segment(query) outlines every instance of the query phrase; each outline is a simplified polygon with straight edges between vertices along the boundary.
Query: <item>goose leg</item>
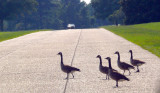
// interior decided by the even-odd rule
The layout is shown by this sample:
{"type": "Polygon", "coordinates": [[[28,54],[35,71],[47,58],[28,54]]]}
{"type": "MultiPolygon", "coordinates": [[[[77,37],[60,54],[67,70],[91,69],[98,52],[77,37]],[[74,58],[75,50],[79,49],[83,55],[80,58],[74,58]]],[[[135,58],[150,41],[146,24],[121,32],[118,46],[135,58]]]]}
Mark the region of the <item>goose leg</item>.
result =
{"type": "Polygon", "coordinates": [[[116,81],[116,87],[118,87],[118,81],[116,81]]]}
{"type": "Polygon", "coordinates": [[[69,73],[67,73],[67,77],[64,79],[68,79],[69,77],[69,73]]]}
{"type": "Polygon", "coordinates": [[[108,81],[109,79],[109,74],[108,76],[108,81]]]}
{"type": "Polygon", "coordinates": [[[109,81],[109,75],[106,74],[106,81],[108,79],[109,81]]]}
{"type": "Polygon", "coordinates": [[[137,71],[135,72],[140,72],[137,64],[137,71]]]}
{"type": "Polygon", "coordinates": [[[125,69],[123,74],[124,76],[125,71],[125,69]]]}
{"type": "Polygon", "coordinates": [[[74,77],[73,73],[71,73],[73,77],[74,79],[74,77]]]}
{"type": "Polygon", "coordinates": [[[131,74],[130,70],[128,70],[129,72],[129,76],[131,74]]]}
{"type": "Polygon", "coordinates": [[[107,81],[107,77],[108,77],[106,73],[106,79],[107,81]]]}

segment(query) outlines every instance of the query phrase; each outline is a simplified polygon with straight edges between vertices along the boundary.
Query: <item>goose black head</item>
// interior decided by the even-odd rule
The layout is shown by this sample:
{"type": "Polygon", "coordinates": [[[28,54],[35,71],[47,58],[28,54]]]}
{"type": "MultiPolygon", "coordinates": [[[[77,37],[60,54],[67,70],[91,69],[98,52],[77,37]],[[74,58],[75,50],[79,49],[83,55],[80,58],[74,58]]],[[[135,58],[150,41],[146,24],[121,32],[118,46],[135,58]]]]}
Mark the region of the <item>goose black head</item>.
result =
{"type": "Polygon", "coordinates": [[[96,58],[100,58],[102,56],[98,55],[97,56],[96,58]]]}
{"type": "Polygon", "coordinates": [[[117,51],[113,54],[119,54],[119,52],[117,51]]]}
{"type": "Polygon", "coordinates": [[[62,52],[60,52],[56,55],[62,55],[62,52]]]}
{"type": "Polygon", "coordinates": [[[111,58],[110,57],[106,57],[105,59],[110,60],[111,58]]]}
{"type": "Polygon", "coordinates": [[[130,53],[132,53],[132,50],[129,50],[130,53]]]}

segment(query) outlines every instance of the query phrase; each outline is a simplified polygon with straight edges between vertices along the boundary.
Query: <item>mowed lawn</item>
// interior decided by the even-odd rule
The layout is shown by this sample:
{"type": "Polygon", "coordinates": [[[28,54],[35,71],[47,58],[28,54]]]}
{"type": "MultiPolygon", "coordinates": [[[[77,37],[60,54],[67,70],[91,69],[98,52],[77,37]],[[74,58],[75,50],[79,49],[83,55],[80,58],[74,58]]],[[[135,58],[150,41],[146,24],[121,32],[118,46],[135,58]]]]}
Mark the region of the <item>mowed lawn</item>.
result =
{"type": "Polygon", "coordinates": [[[38,30],[34,30],[36,31],[23,31],[9,32],[0,32],[0,42],[3,41],[15,38],[21,36],[35,32],[38,32],[38,30]]]}
{"type": "Polygon", "coordinates": [[[139,24],[135,25],[121,26],[118,27],[114,26],[106,26],[102,27],[104,28],[111,31],[116,34],[123,37],[128,40],[138,45],[147,50],[148,50],[159,57],[160,57],[160,22],[155,22],[155,23],[139,24]]]}

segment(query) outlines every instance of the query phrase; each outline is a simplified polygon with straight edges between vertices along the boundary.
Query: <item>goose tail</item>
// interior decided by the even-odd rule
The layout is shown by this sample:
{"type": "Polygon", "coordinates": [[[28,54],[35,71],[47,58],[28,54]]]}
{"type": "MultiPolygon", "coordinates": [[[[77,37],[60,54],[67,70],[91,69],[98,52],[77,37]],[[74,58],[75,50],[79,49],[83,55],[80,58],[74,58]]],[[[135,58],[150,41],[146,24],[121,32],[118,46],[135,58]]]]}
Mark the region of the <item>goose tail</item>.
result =
{"type": "Polygon", "coordinates": [[[130,79],[126,77],[125,76],[125,80],[130,81],[130,79]]]}
{"type": "Polygon", "coordinates": [[[73,68],[73,70],[81,72],[80,69],[76,68],[73,68]]]}
{"type": "Polygon", "coordinates": [[[135,69],[135,67],[133,66],[128,67],[131,69],[135,69]]]}

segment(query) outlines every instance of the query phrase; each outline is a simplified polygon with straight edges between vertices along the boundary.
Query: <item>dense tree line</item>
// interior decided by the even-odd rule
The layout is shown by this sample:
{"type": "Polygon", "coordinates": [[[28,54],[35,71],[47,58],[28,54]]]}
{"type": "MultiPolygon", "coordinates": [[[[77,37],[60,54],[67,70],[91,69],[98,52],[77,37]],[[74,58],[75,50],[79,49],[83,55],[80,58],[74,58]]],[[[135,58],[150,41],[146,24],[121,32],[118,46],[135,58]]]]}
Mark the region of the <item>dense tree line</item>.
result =
{"type": "Polygon", "coordinates": [[[126,25],[127,24],[136,24],[143,23],[152,22],[156,22],[160,21],[160,0],[121,0],[120,4],[121,4],[123,12],[124,12],[126,17],[124,21],[126,25]]]}
{"type": "Polygon", "coordinates": [[[0,28],[3,32],[4,21],[7,20],[11,20],[16,18],[17,17],[19,16],[17,15],[23,15],[25,13],[31,13],[31,12],[36,10],[35,5],[36,7],[37,3],[35,0],[22,0],[24,1],[20,0],[0,0],[0,28]]]}
{"type": "Polygon", "coordinates": [[[151,22],[156,22],[160,21],[160,12],[159,14],[160,8],[160,0],[92,0],[92,2],[91,3],[95,11],[94,15],[99,19],[108,19],[113,23],[117,24],[119,23],[128,25],[129,24],[135,24],[151,22]]]}
{"type": "Polygon", "coordinates": [[[96,13],[94,13],[97,18],[102,19],[106,19],[106,17],[113,13],[115,10],[118,10],[120,5],[118,3],[119,0],[91,0],[92,7],[94,8],[95,12],[96,13]]]}
{"type": "Polygon", "coordinates": [[[88,6],[85,2],[80,2],[80,0],[0,0],[0,31],[6,30],[9,31],[26,30],[45,29],[65,29],[67,28],[67,24],[72,23],[76,25],[76,28],[81,28],[98,27],[96,26],[107,24],[107,20],[103,21],[95,18],[94,14],[94,11],[90,3],[88,6]]]}
{"type": "Polygon", "coordinates": [[[119,0],[91,0],[91,4],[95,11],[94,14],[97,19],[105,20],[107,19],[111,22],[115,24],[122,23],[123,23],[123,19],[124,17],[123,13],[120,8],[119,0]]]}

